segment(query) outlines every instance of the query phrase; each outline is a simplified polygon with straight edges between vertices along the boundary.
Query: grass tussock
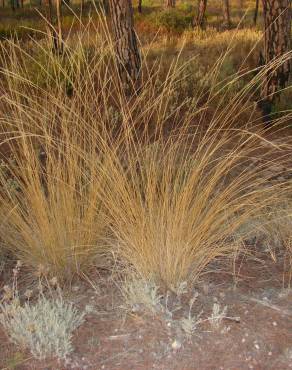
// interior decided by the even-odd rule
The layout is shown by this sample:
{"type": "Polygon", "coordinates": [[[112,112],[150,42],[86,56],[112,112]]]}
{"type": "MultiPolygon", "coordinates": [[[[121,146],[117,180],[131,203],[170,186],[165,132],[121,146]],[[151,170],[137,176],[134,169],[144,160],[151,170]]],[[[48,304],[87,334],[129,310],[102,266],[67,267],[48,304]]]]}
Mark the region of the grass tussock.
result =
{"type": "Polygon", "coordinates": [[[188,79],[187,66],[179,63],[180,54],[172,63],[164,79],[160,79],[161,65],[157,62],[152,69],[144,60],[143,71],[143,88],[140,94],[129,97],[125,96],[117,76],[117,67],[113,54],[113,46],[105,24],[102,20],[96,31],[104,32],[104,36],[93,40],[87,29],[77,37],[74,46],[65,43],[65,53],[62,57],[53,55],[44,43],[35,43],[34,51],[28,51],[10,42],[2,51],[2,130],[2,148],[6,148],[6,170],[1,172],[0,183],[1,211],[3,215],[0,227],[0,236],[5,246],[31,267],[46,265],[56,275],[68,278],[76,273],[85,273],[92,264],[99,264],[103,254],[112,254],[118,262],[117,266],[134,271],[145,279],[175,290],[184,281],[194,281],[215,258],[231,255],[239,243],[236,237],[239,228],[284,194],[287,184],[276,184],[271,187],[265,187],[266,180],[260,176],[265,166],[253,167],[251,159],[257,152],[266,164],[276,160],[269,154],[277,152],[277,161],[287,161],[279,145],[269,144],[270,150],[262,150],[262,143],[267,141],[254,120],[251,98],[260,85],[263,72],[259,73],[236,92],[226,105],[226,93],[241,77],[237,75],[223,87],[215,81],[222,63],[218,60],[210,73],[213,82],[210,91],[197,91],[196,96],[180,98],[176,91],[182,80],[188,79]],[[38,66],[45,77],[45,84],[31,77],[28,61],[38,66]],[[46,56],[41,64],[35,49],[46,56]],[[239,123],[242,116],[249,117],[239,129],[239,123]],[[84,47],[90,38],[91,53],[84,47]],[[216,106],[209,109],[216,100],[216,106]]]}

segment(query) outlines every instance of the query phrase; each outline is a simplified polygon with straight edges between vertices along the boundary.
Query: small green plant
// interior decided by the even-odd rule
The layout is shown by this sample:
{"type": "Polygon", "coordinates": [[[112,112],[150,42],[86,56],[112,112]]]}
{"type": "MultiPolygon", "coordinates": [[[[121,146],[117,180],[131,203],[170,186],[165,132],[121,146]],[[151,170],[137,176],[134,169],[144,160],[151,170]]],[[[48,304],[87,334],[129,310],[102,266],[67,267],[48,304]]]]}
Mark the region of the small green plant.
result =
{"type": "MultiPolygon", "coordinates": [[[[38,300],[34,303],[29,302],[33,291],[27,290],[25,294],[27,301],[21,305],[17,285],[17,278],[21,264],[20,266],[19,262],[13,270],[13,288],[4,287],[4,301],[0,306],[0,322],[11,341],[17,345],[24,349],[29,349],[32,355],[36,358],[41,360],[50,357],[54,357],[60,359],[65,359],[73,350],[72,341],[72,334],[75,329],[81,325],[84,319],[84,313],[79,313],[77,309],[70,303],[64,302],[58,286],[57,289],[59,293],[57,298],[52,297],[48,299],[43,293],[42,287],[39,293],[38,300]]],[[[51,284],[56,285],[56,279],[51,284]]]]}
{"type": "Polygon", "coordinates": [[[202,312],[201,312],[197,315],[192,315],[192,311],[193,305],[196,300],[199,294],[195,294],[193,298],[190,300],[189,305],[189,311],[188,316],[180,318],[180,325],[183,331],[189,338],[192,337],[195,332],[197,328],[197,327],[201,322],[200,315],[201,317],[202,312]]]}
{"type": "Polygon", "coordinates": [[[156,21],[158,26],[165,28],[167,31],[172,32],[181,32],[191,27],[192,23],[192,15],[187,15],[182,12],[176,10],[170,9],[172,10],[167,10],[163,11],[157,15],[156,21]]]}
{"type": "Polygon", "coordinates": [[[220,304],[216,303],[214,303],[211,315],[208,319],[211,324],[214,328],[218,328],[221,324],[222,320],[226,317],[227,311],[227,306],[224,306],[221,311],[221,309],[220,304]]]}
{"type": "Polygon", "coordinates": [[[122,294],[124,298],[125,303],[125,307],[130,309],[131,312],[144,311],[154,313],[162,310],[162,306],[161,301],[163,296],[159,294],[159,287],[152,282],[141,279],[136,278],[132,278],[125,281],[122,287],[122,294]]]}

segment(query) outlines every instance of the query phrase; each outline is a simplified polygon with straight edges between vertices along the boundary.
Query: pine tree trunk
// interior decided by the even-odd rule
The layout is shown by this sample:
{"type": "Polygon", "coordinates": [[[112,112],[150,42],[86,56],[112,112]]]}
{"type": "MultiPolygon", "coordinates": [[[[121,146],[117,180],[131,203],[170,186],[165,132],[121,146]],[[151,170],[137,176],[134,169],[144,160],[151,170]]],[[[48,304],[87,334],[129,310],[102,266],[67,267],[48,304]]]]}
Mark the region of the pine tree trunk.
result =
{"type": "Polygon", "coordinates": [[[257,23],[258,14],[259,4],[259,0],[256,0],[255,5],[255,6],[253,21],[255,27],[257,23]]]}
{"type": "Polygon", "coordinates": [[[224,25],[226,28],[230,28],[231,25],[230,12],[229,0],[223,0],[223,19],[224,25]]]}
{"type": "Polygon", "coordinates": [[[139,0],[138,3],[138,11],[141,15],[142,11],[142,0],[139,0]]]}
{"type": "MultiPolygon", "coordinates": [[[[264,57],[265,65],[272,62],[286,53],[291,50],[291,0],[263,0],[263,10],[265,31],[264,40],[264,57]]],[[[268,112],[275,100],[275,93],[286,86],[291,72],[291,61],[289,59],[283,63],[278,68],[266,71],[265,82],[262,89],[262,97],[268,112]]]]}
{"type": "Polygon", "coordinates": [[[60,55],[63,51],[63,43],[62,24],[62,0],[55,0],[56,2],[56,7],[57,25],[57,30],[56,28],[57,34],[57,41],[56,50],[60,55]]]}
{"type": "Polygon", "coordinates": [[[169,7],[174,8],[176,5],[176,1],[174,0],[166,0],[165,6],[168,8],[171,8],[169,7]]]}
{"type": "Polygon", "coordinates": [[[205,27],[206,20],[205,15],[207,4],[207,0],[198,0],[198,11],[197,16],[194,21],[194,26],[199,28],[204,29],[205,27]]]}
{"type": "Polygon", "coordinates": [[[52,51],[57,54],[61,54],[63,50],[62,34],[61,19],[61,0],[55,0],[56,15],[57,21],[57,25],[55,25],[54,18],[54,11],[53,7],[52,0],[46,0],[45,3],[45,11],[47,22],[46,26],[47,30],[48,37],[52,42],[52,51]]]}
{"type": "Polygon", "coordinates": [[[137,42],[137,38],[134,29],[133,9],[131,0],[109,0],[109,5],[114,39],[113,39],[115,46],[115,51],[118,63],[119,75],[123,84],[127,94],[133,91],[133,87],[137,88],[139,87],[141,67],[141,60],[137,42]]]}

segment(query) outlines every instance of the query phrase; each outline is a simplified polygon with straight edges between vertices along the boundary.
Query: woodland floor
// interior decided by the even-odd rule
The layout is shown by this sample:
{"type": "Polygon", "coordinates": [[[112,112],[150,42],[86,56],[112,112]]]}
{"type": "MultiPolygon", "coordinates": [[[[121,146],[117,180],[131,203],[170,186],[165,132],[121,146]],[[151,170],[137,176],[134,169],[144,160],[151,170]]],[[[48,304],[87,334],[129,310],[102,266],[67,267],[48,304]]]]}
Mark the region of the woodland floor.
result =
{"type": "MultiPolygon", "coordinates": [[[[85,323],[74,333],[74,351],[67,363],[61,363],[54,360],[37,361],[27,352],[10,343],[4,333],[0,331],[0,369],[27,370],[32,369],[48,370],[77,369],[137,370],[148,369],[171,370],[231,370],[244,369],[267,370],[281,370],[292,369],[292,299],[291,278],[283,251],[275,249],[275,259],[268,253],[264,241],[255,238],[247,243],[245,253],[232,260],[225,262],[219,260],[212,263],[206,274],[202,276],[192,289],[182,295],[180,303],[173,295],[168,298],[167,307],[173,314],[172,318],[166,318],[163,313],[148,314],[139,311],[127,312],[122,308],[123,302],[121,293],[112,275],[107,272],[96,271],[90,278],[91,283],[80,281],[73,282],[65,292],[66,298],[75,303],[80,309],[88,312],[85,323]],[[177,324],[179,319],[189,314],[189,302],[195,294],[199,294],[192,308],[192,315],[199,315],[203,322],[198,325],[192,337],[188,338],[177,324]],[[215,302],[222,308],[227,306],[227,318],[223,319],[219,327],[215,328],[208,320],[215,302]]],[[[274,178],[272,169],[267,168],[267,182],[278,181],[280,170],[276,169],[278,177],[274,178]]],[[[0,277],[0,288],[7,284],[7,276],[3,273],[0,277]]],[[[283,176],[291,179],[291,173],[287,173],[283,167],[283,176]]],[[[253,165],[257,165],[256,157],[253,165]]],[[[163,301],[166,306],[165,296],[163,301]]]]}
{"type": "Polygon", "coordinates": [[[230,273],[232,267],[218,261],[210,267],[213,271],[202,277],[192,290],[182,296],[180,309],[170,296],[168,307],[174,312],[172,320],[167,320],[159,313],[151,315],[135,312],[125,314],[121,308],[122,302],[120,292],[113,282],[112,276],[98,273],[95,281],[99,281],[98,288],[85,283],[73,284],[67,294],[76,305],[89,311],[85,323],[75,332],[74,339],[75,350],[67,364],[50,361],[39,362],[32,359],[29,353],[24,352],[9,343],[3,332],[0,336],[1,352],[0,369],[45,369],[49,370],[66,369],[119,369],[123,370],[154,369],[166,370],[217,369],[227,370],[244,369],[283,370],[292,368],[292,289],[283,289],[283,280],[287,283],[288,275],[283,274],[283,256],[279,255],[276,264],[255,242],[248,248],[259,251],[251,257],[249,252],[239,258],[234,266],[235,274],[230,273]],[[227,306],[227,316],[232,319],[223,319],[219,327],[214,329],[208,320],[199,325],[191,339],[187,338],[175,324],[176,317],[188,314],[188,302],[196,291],[198,295],[192,311],[193,315],[201,313],[201,319],[210,317],[214,303],[219,303],[222,307],[227,306]]]}

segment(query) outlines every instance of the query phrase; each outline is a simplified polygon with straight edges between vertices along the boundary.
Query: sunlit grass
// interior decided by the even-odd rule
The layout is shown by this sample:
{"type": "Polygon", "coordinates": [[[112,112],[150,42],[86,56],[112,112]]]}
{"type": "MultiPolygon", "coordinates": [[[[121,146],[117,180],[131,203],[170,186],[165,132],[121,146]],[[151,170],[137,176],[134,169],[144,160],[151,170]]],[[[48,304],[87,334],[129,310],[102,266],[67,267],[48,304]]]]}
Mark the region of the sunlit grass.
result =
{"type": "Polygon", "coordinates": [[[285,195],[286,183],[265,187],[265,179],[261,177],[264,167],[252,167],[250,159],[257,153],[268,164],[270,152],[277,153],[277,162],[285,162],[286,158],[279,145],[269,144],[270,149],[262,150],[263,132],[254,115],[254,105],[251,100],[261,83],[263,71],[253,77],[252,73],[236,74],[225,82],[217,79],[226,54],[214,61],[214,65],[202,79],[210,81],[207,91],[204,84],[193,86],[195,95],[180,94],[181,82],[188,79],[187,68],[192,61],[180,63],[183,52],[179,52],[165,72],[165,66],[158,62],[150,66],[145,58],[143,66],[143,89],[132,97],[126,96],[118,78],[112,43],[105,23],[102,18],[94,39],[87,28],[72,41],[65,44],[65,54],[61,57],[52,54],[45,42],[35,42],[32,50],[25,49],[17,43],[3,45],[1,89],[3,93],[1,105],[2,147],[6,149],[6,167],[2,169],[0,181],[1,213],[0,235],[4,246],[34,271],[39,264],[47,266],[52,273],[66,279],[78,274],[87,274],[90,267],[101,265],[104,256],[112,256],[110,261],[123,270],[133,271],[145,279],[175,290],[183,281],[195,281],[215,258],[232,255],[238,246],[237,231],[248,220],[252,220],[285,195]],[[248,78],[249,82],[230,93],[230,89],[242,78],[248,78]],[[85,46],[89,39],[91,47],[90,54],[85,46]],[[31,72],[31,65],[37,72],[41,79],[31,72]]]}

